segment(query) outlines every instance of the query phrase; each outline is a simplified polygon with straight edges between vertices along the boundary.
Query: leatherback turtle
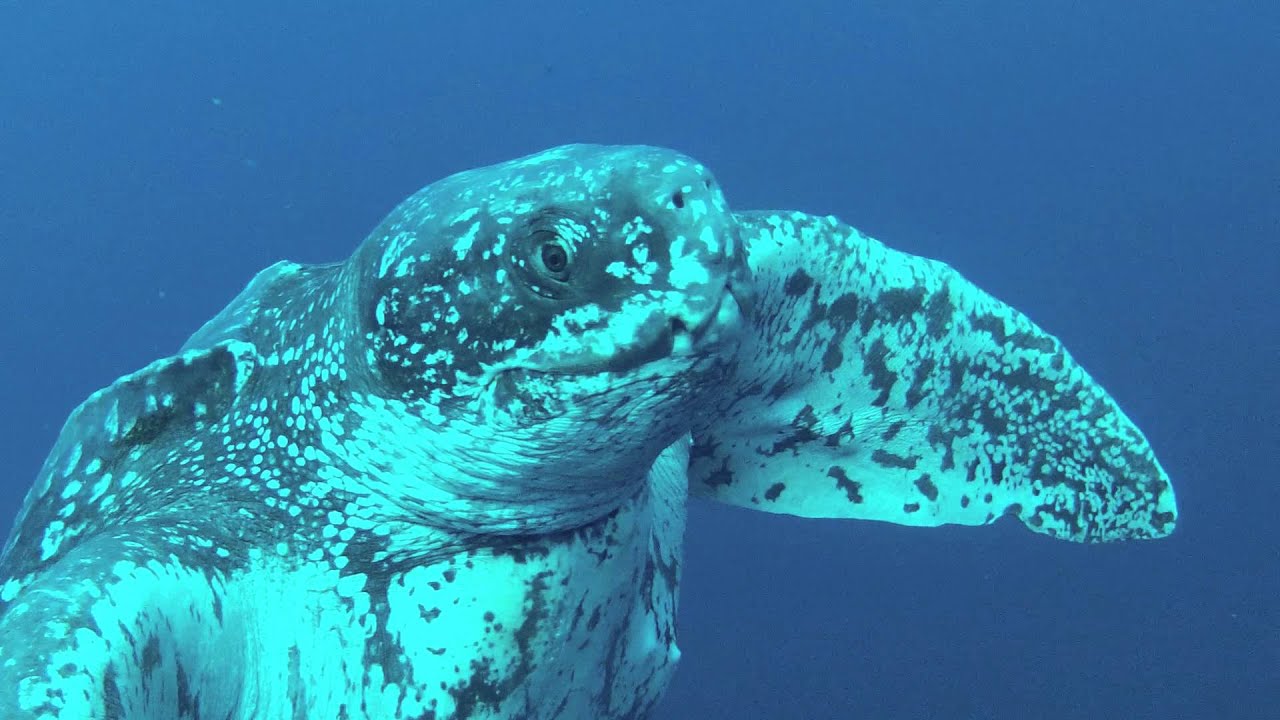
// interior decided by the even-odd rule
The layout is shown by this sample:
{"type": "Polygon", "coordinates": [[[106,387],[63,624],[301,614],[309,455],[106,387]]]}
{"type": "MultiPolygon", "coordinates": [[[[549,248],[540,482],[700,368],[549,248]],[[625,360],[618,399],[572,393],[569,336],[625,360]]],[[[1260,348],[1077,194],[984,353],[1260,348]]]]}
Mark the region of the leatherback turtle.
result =
{"type": "Polygon", "coordinates": [[[772,512],[923,525],[984,524],[1010,514],[1040,533],[1080,542],[1159,537],[1172,531],[1177,511],[1169,482],[1139,430],[1050,336],[940,263],[893,251],[835,219],[790,212],[731,212],[709,170],[688,157],[660,148],[574,145],[445,178],[401,203],[346,262],[315,267],[281,262],[267,269],[176,353],[117,380],[73,411],[27,498],[0,564],[0,715],[6,718],[641,718],[657,702],[678,660],[674,623],[687,498],[691,495],[772,512]]]}

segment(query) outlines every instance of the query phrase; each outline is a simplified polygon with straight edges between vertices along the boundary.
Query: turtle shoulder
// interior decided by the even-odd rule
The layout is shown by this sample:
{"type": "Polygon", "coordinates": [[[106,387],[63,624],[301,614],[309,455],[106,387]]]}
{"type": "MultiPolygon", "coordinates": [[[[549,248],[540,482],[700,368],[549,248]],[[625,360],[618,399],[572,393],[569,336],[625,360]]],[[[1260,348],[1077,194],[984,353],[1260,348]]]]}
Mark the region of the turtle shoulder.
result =
{"type": "Polygon", "coordinates": [[[70,414],[26,498],[0,560],[0,575],[9,579],[0,585],[0,600],[11,600],[25,578],[57,562],[79,543],[103,529],[146,516],[182,499],[179,485],[167,482],[166,466],[176,463],[185,465],[202,452],[204,430],[222,419],[251,379],[259,363],[254,345],[242,341],[225,339],[209,347],[188,350],[160,359],[92,394],[70,414]]]}
{"type": "Polygon", "coordinates": [[[226,340],[252,341],[262,347],[282,343],[290,319],[300,317],[319,302],[329,306],[334,302],[333,281],[342,263],[306,265],[288,261],[280,261],[259,272],[226,306],[191,335],[182,347],[183,351],[209,347],[226,340]]]}
{"type": "Polygon", "coordinates": [[[0,601],[13,597],[25,578],[52,564],[82,542],[105,528],[121,527],[169,509],[179,511],[200,501],[213,481],[208,476],[222,449],[215,444],[234,435],[230,417],[237,405],[270,394],[272,381],[263,370],[280,365],[286,346],[297,343],[296,327],[317,304],[332,305],[339,265],[305,265],[282,261],[258,273],[227,306],[192,335],[175,355],[161,358],[97,391],[70,414],[26,498],[0,561],[0,578],[11,578],[0,593],[0,601]]]}

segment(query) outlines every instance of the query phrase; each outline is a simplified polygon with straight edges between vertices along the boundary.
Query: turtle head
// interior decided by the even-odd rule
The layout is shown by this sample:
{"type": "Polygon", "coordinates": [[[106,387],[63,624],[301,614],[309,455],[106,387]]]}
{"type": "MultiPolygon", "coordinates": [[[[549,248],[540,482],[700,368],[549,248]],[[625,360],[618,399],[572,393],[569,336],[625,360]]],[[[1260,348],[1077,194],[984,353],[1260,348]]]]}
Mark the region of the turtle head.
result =
{"type": "Polygon", "coordinates": [[[575,452],[567,454],[587,477],[612,470],[583,460],[595,448],[601,461],[641,471],[661,449],[689,430],[692,407],[723,370],[743,309],[746,266],[734,219],[711,173],[690,158],[659,148],[574,145],[455,175],[434,183],[399,205],[353,258],[368,363],[381,392],[447,421],[451,428],[469,427],[527,438],[523,457],[552,456],[548,448],[572,441],[575,452]]]}

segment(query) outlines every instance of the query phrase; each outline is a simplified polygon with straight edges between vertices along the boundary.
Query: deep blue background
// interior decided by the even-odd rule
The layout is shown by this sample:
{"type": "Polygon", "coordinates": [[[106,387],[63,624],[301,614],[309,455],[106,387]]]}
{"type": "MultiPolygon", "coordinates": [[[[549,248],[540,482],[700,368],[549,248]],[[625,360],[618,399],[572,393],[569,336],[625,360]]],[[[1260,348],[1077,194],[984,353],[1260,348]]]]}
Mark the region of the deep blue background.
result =
{"type": "Polygon", "coordinates": [[[0,509],[7,524],[67,412],[91,391],[175,348],[261,268],[277,259],[340,260],[399,199],[441,175],[573,140],[674,145],[714,167],[735,206],[833,212],[899,248],[943,259],[1059,336],[1144,428],[1177,484],[1183,517],[1175,537],[1158,542],[1091,548],[1058,543],[1015,527],[912,529],[869,523],[803,521],[699,504],[693,508],[681,618],[683,663],[660,718],[1280,718],[1280,478],[1276,478],[1280,393],[1280,249],[1280,13],[1275,2],[938,3],[881,0],[859,3],[619,2],[582,10],[565,3],[244,3],[102,3],[0,2],[0,446],[5,463],[0,509]]]}

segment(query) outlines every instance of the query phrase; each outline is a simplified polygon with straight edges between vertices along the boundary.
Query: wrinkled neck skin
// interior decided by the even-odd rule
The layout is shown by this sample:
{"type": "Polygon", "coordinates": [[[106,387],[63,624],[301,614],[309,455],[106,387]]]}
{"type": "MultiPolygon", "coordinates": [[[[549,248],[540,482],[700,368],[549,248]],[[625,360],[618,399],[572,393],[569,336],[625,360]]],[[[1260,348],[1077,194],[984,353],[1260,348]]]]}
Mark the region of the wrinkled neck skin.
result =
{"type": "Polygon", "coordinates": [[[356,260],[326,267],[279,266],[194,336],[190,345],[206,345],[228,337],[253,341],[261,357],[255,389],[242,397],[240,412],[262,426],[257,434],[291,452],[298,464],[314,467],[314,480],[295,489],[315,505],[349,514],[352,503],[377,535],[387,536],[391,555],[420,557],[481,536],[545,534],[583,527],[613,512],[641,489],[652,463],[665,448],[689,433],[694,412],[723,381],[741,323],[737,301],[713,279],[711,297],[689,310],[689,291],[638,295],[601,323],[569,313],[536,348],[517,348],[494,364],[451,366],[458,382],[426,397],[404,389],[403,378],[385,377],[374,353],[369,317],[376,313],[360,303],[364,266],[356,260]],[[696,341],[669,328],[666,345],[649,336],[673,316],[700,332],[696,341]]]}
{"type": "Polygon", "coordinates": [[[690,391],[672,393],[671,385],[690,385],[675,361],[663,360],[641,369],[643,376],[583,405],[571,405],[566,414],[529,423],[501,413],[484,394],[467,404],[467,411],[443,420],[429,407],[365,395],[353,396],[349,405],[349,432],[331,451],[348,469],[349,482],[362,487],[369,497],[383,499],[386,518],[465,534],[500,535],[555,532],[580,527],[605,516],[638,492],[655,457],[689,428],[694,396],[690,391]]]}
{"type": "MultiPolygon", "coordinates": [[[[404,532],[398,544],[439,543],[437,531],[468,536],[510,536],[527,533],[551,533],[581,527],[607,515],[638,492],[658,453],[688,432],[696,406],[724,372],[724,356],[710,352],[655,360],[625,372],[568,374],[544,373],[518,380],[520,387],[539,394],[538,410],[511,402],[511,388],[502,382],[476,383],[462,396],[435,403],[392,397],[359,351],[347,353],[347,383],[334,384],[343,412],[327,419],[315,442],[329,460],[318,474],[329,486],[361,498],[372,516],[404,532]]],[[[347,347],[361,347],[365,342],[349,327],[341,328],[347,347]]],[[[331,278],[338,296],[346,295],[350,286],[338,278],[331,278]]],[[[299,338],[282,338],[283,347],[297,343],[299,338]]],[[[334,319],[356,314],[335,312],[334,319]]]]}
{"type": "MultiPolygon", "coordinates": [[[[416,555],[423,548],[452,544],[458,536],[505,536],[552,533],[584,527],[612,513],[641,490],[652,464],[663,450],[689,433],[697,406],[703,405],[728,373],[726,347],[737,343],[741,328],[738,304],[726,292],[715,322],[696,346],[675,342],[664,355],[630,368],[599,367],[580,362],[558,347],[555,333],[535,350],[518,350],[495,366],[469,367],[449,394],[424,399],[397,392],[363,350],[347,351],[348,380],[332,389],[343,395],[341,416],[319,438],[320,449],[334,461],[317,474],[326,484],[362,498],[371,516],[396,528],[390,535],[394,554],[416,555]],[[556,357],[558,366],[540,357],[545,351],[556,357]]],[[[338,316],[356,318],[360,265],[352,262],[335,282],[334,292],[351,306],[338,316]]],[[[355,326],[345,328],[347,348],[369,348],[369,338],[355,326]]],[[[666,296],[644,299],[633,316],[650,317],[666,296]]],[[[616,325],[633,321],[628,313],[613,313],[616,325]]],[[[621,354],[612,346],[598,356],[616,358],[621,354]]],[[[566,337],[590,331],[556,328],[566,337]]]]}

